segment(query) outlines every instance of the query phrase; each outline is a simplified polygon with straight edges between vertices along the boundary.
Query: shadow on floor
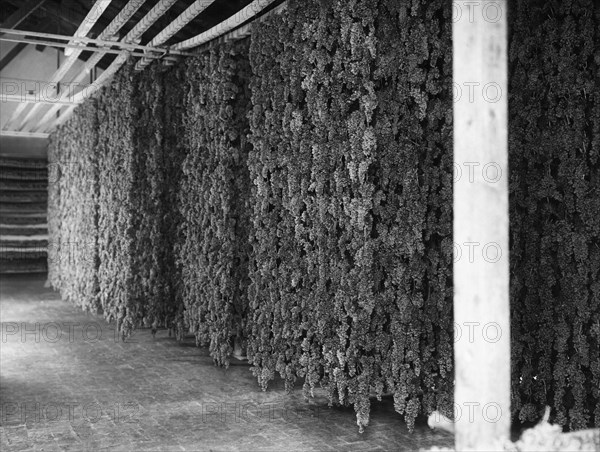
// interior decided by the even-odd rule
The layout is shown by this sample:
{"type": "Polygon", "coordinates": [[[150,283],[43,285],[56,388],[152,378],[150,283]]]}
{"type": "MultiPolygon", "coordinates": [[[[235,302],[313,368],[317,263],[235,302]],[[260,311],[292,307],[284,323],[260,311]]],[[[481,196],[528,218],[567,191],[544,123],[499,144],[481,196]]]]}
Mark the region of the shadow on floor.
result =
{"type": "Polygon", "coordinates": [[[158,331],[155,337],[147,329],[137,330],[128,342],[120,341],[114,327],[96,314],[88,313],[62,300],[50,289],[44,288],[45,276],[1,275],[0,280],[0,318],[2,325],[0,392],[2,411],[0,419],[0,450],[164,450],[317,451],[336,450],[353,451],[414,450],[436,446],[452,447],[454,437],[444,432],[431,431],[421,418],[414,432],[409,434],[401,416],[394,412],[391,397],[372,404],[370,426],[359,435],[353,407],[328,407],[325,393],[317,391],[314,399],[304,400],[300,384],[288,395],[281,380],[275,380],[266,392],[261,391],[246,362],[233,360],[229,369],[215,368],[206,348],[197,348],[192,337],[179,343],[165,331],[158,331]]]}

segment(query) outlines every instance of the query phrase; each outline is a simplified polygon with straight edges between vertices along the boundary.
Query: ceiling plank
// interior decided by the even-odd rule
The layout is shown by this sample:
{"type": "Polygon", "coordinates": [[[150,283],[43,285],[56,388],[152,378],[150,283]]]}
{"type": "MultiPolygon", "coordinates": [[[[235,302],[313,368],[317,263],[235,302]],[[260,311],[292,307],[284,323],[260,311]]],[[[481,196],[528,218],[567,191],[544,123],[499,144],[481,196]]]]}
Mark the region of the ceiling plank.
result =
{"type": "Polygon", "coordinates": [[[9,17],[6,21],[1,24],[2,28],[7,28],[11,29],[15,28],[37,9],[46,1],[44,0],[30,0],[19,6],[18,10],[9,17]]]}

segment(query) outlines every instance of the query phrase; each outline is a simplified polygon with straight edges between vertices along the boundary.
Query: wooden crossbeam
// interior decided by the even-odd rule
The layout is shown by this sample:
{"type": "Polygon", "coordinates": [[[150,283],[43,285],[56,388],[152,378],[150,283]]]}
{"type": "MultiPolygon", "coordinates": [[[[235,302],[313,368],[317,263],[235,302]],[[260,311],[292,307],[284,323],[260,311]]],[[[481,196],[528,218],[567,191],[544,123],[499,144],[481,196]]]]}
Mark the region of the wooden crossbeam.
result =
{"type": "MultiPolygon", "coordinates": [[[[0,130],[0,136],[14,137],[37,138],[47,138],[49,137],[49,133],[36,132],[25,132],[6,130],[0,130]]],[[[27,104],[23,104],[21,105],[25,105],[27,104]]]]}

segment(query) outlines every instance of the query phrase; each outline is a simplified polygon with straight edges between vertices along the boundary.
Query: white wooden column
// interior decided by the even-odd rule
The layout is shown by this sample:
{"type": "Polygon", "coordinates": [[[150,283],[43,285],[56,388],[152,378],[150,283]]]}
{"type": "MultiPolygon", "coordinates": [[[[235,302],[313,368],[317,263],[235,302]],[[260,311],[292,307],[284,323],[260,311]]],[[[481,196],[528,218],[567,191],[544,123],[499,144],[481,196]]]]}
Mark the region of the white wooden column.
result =
{"type": "Polygon", "coordinates": [[[453,1],[454,153],[454,304],[455,338],[455,450],[494,450],[510,435],[510,358],[508,222],[507,84],[507,18],[506,1],[453,1]]]}

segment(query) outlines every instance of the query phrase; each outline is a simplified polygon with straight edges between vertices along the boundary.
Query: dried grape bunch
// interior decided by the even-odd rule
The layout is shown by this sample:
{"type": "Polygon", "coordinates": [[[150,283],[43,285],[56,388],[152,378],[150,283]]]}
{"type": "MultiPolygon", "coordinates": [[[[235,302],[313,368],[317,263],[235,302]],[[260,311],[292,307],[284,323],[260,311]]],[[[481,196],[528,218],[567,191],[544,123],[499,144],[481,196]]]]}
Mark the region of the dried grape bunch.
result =
{"type": "Polygon", "coordinates": [[[590,429],[565,433],[562,432],[562,427],[558,425],[553,425],[548,422],[550,411],[550,407],[546,406],[545,414],[541,422],[534,427],[523,432],[520,439],[515,444],[518,451],[528,452],[539,451],[589,451],[591,452],[600,450],[600,429],[590,429]]]}
{"type": "Polygon", "coordinates": [[[439,412],[435,411],[429,415],[428,420],[428,426],[432,429],[438,429],[446,431],[453,434],[455,430],[454,425],[454,421],[448,418],[439,412]]]}
{"type": "MultiPolygon", "coordinates": [[[[553,425],[548,422],[550,414],[550,407],[546,406],[545,413],[542,419],[535,427],[525,430],[518,441],[514,443],[507,441],[500,444],[495,449],[510,452],[558,452],[577,451],[594,452],[600,450],[600,429],[590,429],[563,433],[561,425],[553,425]]],[[[428,425],[433,429],[439,429],[454,433],[454,422],[437,412],[433,412],[428,419],[428,425]]],[[[427,451],[451,451],[456,450],[451,448],[434,446],[427,451]]]]}
{"type": "Polygon", "coordinates": [[[548,421],[550,413],[550,408],[546,406],[546,410],[542,420],[539,424],[532,428],[525,430],[518,441],[515,444],[518,451],[544,451],[553,450],[553,445],[556,437],[562,432],[562,428],[557,425],[551,425],[548,421]]]}

